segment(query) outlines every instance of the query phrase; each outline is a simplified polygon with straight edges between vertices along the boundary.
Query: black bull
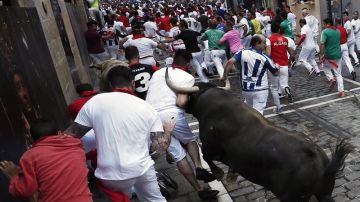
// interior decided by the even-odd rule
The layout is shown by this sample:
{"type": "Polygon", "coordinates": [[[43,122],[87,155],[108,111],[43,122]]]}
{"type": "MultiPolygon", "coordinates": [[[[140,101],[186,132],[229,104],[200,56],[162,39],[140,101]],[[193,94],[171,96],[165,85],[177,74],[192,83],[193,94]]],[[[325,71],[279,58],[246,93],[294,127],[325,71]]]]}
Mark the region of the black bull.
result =
{"type": "Polygon", "coordinates": [[[203,158],[209,165],[213,173],[219,173],[219,168],[214,164],[213,160],[219,161],[227,165],[251,182],[258,184],[271,191],[283,202],[306,202],[310,200],[311,196],[315,195],[319,202],[334,201],[331,196],[334,187],[336,174],[343,168],[345,158],[352,150],[352,146],[343,140],[337,144],[330,161],[322,149],[308,138],[305,134],[288,130],[275,126],[268,121],[259,113],[225,90],[206,84],[201,83],[191,89],[179,88],[172,84],[166,73],[168,86],[178,93],[191,93],[190,100],[187,108],[199,121],[200,138],[202,143],[203,158]]]}

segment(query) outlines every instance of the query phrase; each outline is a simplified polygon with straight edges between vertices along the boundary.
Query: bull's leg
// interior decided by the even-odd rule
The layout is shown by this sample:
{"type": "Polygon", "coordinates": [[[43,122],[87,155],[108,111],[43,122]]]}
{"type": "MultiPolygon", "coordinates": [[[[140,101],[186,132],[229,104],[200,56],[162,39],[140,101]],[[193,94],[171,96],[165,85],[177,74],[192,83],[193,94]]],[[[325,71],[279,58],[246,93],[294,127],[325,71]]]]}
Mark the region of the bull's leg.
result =
{"type": "Polygon", "coordinates": [[[316,197],[318,201],[319,202],[335,202],[335,200],[330,196],[332,195],[316,195],[316,197]]]}
{"type": "Polygon", "coordinates": [[[206,170],[202,167],[200,157],[198,144],[194,141],[185,145],[188,152],[193,162],[196,169],[196,178],[199,180],[201,180],[207,183],[208,182],[215,180],[215,176],[213,174],[206,170]]]}
{"type": "Polygon", "coordinates": [[[230,183],[235,183],[239,175],[239,174],[235,172],[232,168],[233,167],[229,167],[229,169],[226,177],[226,181],[230,183]]]}
{"type": "Polygon", "coordinates": [[[208,164],[212,172],[215,176],[217,180],[221,180],[222,179],[224,175],[224,171],[222,169],[215,165],[216,164],[212,161],[214,160],[207,155],[205,154],[204,153],[203,158],[208,164]]]}

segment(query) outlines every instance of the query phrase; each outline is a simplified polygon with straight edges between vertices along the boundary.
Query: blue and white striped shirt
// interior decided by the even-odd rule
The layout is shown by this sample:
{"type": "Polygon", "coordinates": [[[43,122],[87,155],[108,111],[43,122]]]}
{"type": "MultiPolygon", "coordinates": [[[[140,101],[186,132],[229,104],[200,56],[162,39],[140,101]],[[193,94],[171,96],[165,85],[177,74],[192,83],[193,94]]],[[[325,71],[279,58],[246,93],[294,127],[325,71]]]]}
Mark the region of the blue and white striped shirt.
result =
{"type": "Polygon", "coordinates": [[[274,75],[278,70],[270,59],[264,54],[261,51],[251,48],[240,51],[232,57],[241,64],[242,86],[242,91],[257,91],[264,90],[268,89],[268,82],[267,69],[274,75]]]}

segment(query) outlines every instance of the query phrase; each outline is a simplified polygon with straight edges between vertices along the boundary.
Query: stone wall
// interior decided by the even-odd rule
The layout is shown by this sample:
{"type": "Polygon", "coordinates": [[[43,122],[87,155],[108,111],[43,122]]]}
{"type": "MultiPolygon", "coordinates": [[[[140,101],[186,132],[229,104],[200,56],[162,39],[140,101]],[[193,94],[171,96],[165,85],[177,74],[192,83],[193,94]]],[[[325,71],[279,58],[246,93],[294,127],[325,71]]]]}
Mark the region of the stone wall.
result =
{"type": "MultiPolygon", "coordinates": [[[[69,41],[74,58],[77,69],[80,79],[81,83],[90,83],[90,79],[89,72],[87,66],[87,64],[83,64],[80,53],[78,45],[74,34],[73,27],[71,26],[71,22],[69,16],[64,0],[58,0],[58,2],[62,12],[61,12],[64,23],[69,41]]],[[[78,1],[78,3],[82,3],[82,1],[78,1]]]]}
{"type": "Polygon", "coordinates": [[[65,99],[68,104],[72,102],[77,96],[74,86],[70,71],[69,66],[62,43],[53,13],[50,1],[46,0],[18,0],[19,6],[26,7],[36,7],[43,29],[44,34],[47,42],[52,59],[65,99]]]}

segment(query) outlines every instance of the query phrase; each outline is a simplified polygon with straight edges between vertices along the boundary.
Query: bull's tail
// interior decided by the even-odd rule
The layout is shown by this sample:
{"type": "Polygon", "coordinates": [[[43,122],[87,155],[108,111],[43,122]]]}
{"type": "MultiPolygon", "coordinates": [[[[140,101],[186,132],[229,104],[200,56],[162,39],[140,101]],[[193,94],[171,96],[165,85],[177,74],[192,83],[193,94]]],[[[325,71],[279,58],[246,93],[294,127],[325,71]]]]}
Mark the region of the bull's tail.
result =
{"type": "Polygon", "coordinates": [[[330,178],[334,177],[340,172],[344,169],[344,162],[348,154],[352,152],[354,148],[353,146],[345,141],[345,139],[342,139],[336,146],[334,152],[333,150],[331,160],[329,163],[325,171],[325,177],[330,177],[330,178]]]}

